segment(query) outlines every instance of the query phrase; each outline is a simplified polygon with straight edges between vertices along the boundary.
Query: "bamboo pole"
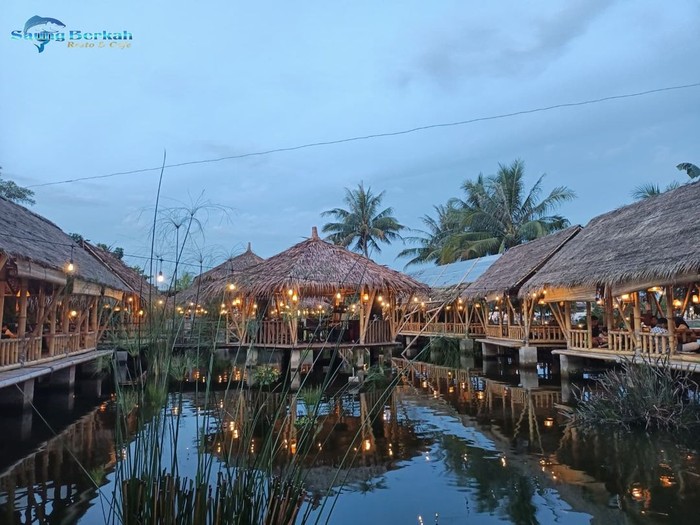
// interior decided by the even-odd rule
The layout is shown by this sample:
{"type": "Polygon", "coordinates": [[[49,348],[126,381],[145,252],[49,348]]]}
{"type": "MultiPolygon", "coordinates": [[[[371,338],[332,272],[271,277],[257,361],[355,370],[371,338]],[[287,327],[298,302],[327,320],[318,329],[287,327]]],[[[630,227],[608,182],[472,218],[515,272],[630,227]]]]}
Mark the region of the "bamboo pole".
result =
{"type": "Polygon", "coordinates": [[[17,331],[18,329],[17,337],[20,339],[24,338],[26,334],[27,308],[27,299],[28,283],[26,278],[22,278],[20,282],[19,301],[19,309],[18,324],[17,331]]]}
{"type": "Polygon", "coordinates": [[[46,319],[45,314],[46,310],[45,299],[45,291],[43,286],[40,286],[38,297],[38,306],[36,318],[36,324],[32,334],[34,336],[40,336],[43,332],[43,325],[46,319]]]}
{"type": "Polygon", "coordinates": [[[50,357],[54,355],[55,347],[56,321],[57,309],[58,303],[56,293],[56,288],[52,286],[52,300],[50,308],[49,317],[49,347],[48,349],[50,357]]]}
{"type": "Polygon", "coordinates": [[[641,299],[640,294],[638,291],[633,294],[634,303],[633,304],[634,332],[634,337],[635,349],[641,349],[641,299]]]}
{"type": "MultiPolygon", "coordinates": [[[[673,285],[666,285],[666,309],[668,325],[669,341],[672,343],[676,342],[675,331],[674,312],[673,308],[674,294],[673,285]]],[[[670,353],[675,353],[676,348],[675,344],[671,344],[671,348],[669,350],[670,353]]]]}
{"type": "Polygon", "coordinates": [[[606,320],[606,324],[608,331],[612,331],[614,328],[614,320],[612,288],[609,285],[605,287],[604,298],[604,303],[606,320]]]}
{"type": "Polygon", "coordinates": [[[591,305],[590,301],[586,301],[586,309],[587,331],[587,349],[593,349],[592,342],[593,344],[592,337],[593,339],[592,332],[592,318],[591,305]]]}
{"type": "Polygon", "coordinates": [[[5,291],[6,285],[5,281],[0,281],[0,328],[2,327],[3,323],[4,310],[5,296],[5,291]]]}

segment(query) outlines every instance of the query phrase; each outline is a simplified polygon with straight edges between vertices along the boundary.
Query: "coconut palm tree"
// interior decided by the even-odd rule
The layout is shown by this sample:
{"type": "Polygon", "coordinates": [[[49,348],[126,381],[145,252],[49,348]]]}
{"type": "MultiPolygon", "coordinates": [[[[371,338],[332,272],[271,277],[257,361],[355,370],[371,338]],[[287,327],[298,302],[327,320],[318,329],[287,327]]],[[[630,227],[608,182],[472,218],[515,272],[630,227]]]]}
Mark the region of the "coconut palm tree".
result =
{"type": "Polygon", "coordinates": [[[443,257],[446,252],[445,247],[447,239],[459,229],[459,216],[456,209],[449,203],[445,205],[434,206],[436,218],[427,214],[420,218],[426,229],[413,229],[418,235],[403,238],[407,243],[419,246],[404,249],[398,254],[397,258],[411,257],[404,267],[430,262],[438,264],[444,264],[443,257]]]}
{"type": "MultiPolygon", "coordinates": [[[[645,183],[634,188],[632,195],[635,200],[641,200],[658,195],[677,188],[680,187],[681,183],[676,181],[669,183],[663,191],[658,184],[652,183],[645,183]]],[[[700,168],[691,163],[680,163],[675,167],[680,171],[685,171],[691,179],[700,177],[700,168]]]]}
{"type": "Polygon", "coordinates": [[[346,247],[352,246],[352,250],[359,252],[368,258],[370,250],[381,252],[379,242],[389,244],[395,240],[402,240],[400,233],[404,228],[393,215],[393,209],[389,207],[380,211],[385,192],[374,195],[370,187],[365,188],[362,181],[356,189],[345,188],[345,195],[344,202],[348,209],[336,208],[322,212],[322,216],[332,216],[336,221],[325,224],[321,230],[325,233],[329,233],[327,239],[336,244],[346,247]]]}
{"type": "Polygon", "coordinates": [[[445,252],[442,258],[445,262],[468,259],[496,253],[501,253],[511,247],[546,235],[569,226],[569,221],[562,216],[553,213],[561,204],[575,198],[575,193],[564,186],[555,187],[546,197],[540,200],[544,175],[540,176],[534,185],[528,190],[525,184],[525,167],[522,160],[516,160],[509,165],[500,164],[497,173],[486,177],[480,174],[475,180],[467,180],[462,185],[465,195],[464,200],[457,199],[452,202],[452,206],[457,209],[460,217],[460,230],[451,235],[445,244],[445,252]]]}

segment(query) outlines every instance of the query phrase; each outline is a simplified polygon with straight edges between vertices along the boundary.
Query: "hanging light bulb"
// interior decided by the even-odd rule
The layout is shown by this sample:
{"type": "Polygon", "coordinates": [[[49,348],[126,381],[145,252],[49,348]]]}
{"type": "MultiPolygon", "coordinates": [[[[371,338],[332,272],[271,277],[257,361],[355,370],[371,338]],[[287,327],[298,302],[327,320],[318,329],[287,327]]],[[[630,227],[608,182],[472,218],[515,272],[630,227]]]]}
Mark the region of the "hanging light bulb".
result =
{"type": "Polygon", "coordinates": [[[160,267],[159,272],[157,276],[157,282],[160,283],[164,282],[165,279],[162,271],[162,267],[163,259],[161,258],[159,259],[160,267]]]}
{"type": "Polygon", "coordinates": [[[69,262],[67,266],[67,272],[70,273],[74,272],[75,268],[73,257],[73,251],[74,249],[72,245],[71,247],[71,252],[69,262]]]}
{"type": "Polygon", "coordinates": [[[696,304],[700,303],[700,297],[697,295],[699,294],[693,294],[692,297],[692,301],[695,305],[696,304]]]}

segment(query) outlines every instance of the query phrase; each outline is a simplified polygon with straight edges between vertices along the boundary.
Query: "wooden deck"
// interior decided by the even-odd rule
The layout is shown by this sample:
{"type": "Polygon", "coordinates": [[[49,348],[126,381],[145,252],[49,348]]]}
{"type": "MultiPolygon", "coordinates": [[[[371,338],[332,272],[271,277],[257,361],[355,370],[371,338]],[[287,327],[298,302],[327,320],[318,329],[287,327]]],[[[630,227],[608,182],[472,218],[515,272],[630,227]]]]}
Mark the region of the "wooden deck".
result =
{"type": "MultiPolygon", "coordinates": [[[[637,360],[645,357],[653,362],[656,359],[662,359],[663,355],[655,354],[636,353],[633,351],[620,351],[601,349],[572,349],[559,349],[551,351],[553,355],[560,355],[570,357],[582,358],[598,360],[610,362],[620,362],[624,359],[637,360]]],[[[696,373],[700,373],[700,354],[671,354],[668,357],[671,368],[686,370],[696,373]]]]}

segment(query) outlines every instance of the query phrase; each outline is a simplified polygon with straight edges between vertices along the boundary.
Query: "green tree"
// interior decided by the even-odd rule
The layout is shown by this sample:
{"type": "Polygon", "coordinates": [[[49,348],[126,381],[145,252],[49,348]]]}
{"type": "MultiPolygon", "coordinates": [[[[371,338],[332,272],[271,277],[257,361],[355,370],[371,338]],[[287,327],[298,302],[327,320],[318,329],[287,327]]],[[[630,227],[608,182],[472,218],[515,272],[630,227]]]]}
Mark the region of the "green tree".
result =
{"type": "Polygon", "coordinates": [[[35,200],[33,199],[34,191],[18,185],[13,181],[5,179],[4,180],[0,174],[0,196],[15,203],[31,205],[35,205],[35,200]]]}
{"type": "Polygon", "coordinates": [[[646,183],[635,187],[632,193],[632,195],[635,200],[641,200],[646,199],[677,188],[680,186],[680,183],[674,181],[666,186],[665,189],[661,190],[660,185],[653,183],[646,183]]]}
{"type": "MultiPolygon", "coordinates": [[[[632,197],[636,200],[643,200],[675,189],[681,186],[681,183],[674,181],[670,183],[662,190],[658,184],[652,183],[646,183],[635,187],[632,192],[632,197]]],[[[700,177],[700,168],[691,163],[680,163],[675,167],[680,171],[685,171],[691,179],[700,177]]]]}
{"type": "Polygon", "coordinates": [[[404,237],[406,242],[417,246],[402,250],[397,257],[402,258],[411,257],[404,267],[429,262],[433,262],[437,264],[443,264],[447,261],[443,260],[447,252],[446,244],[451,235],[459,230],[459,215],[454,207],[449,203],[445,205],[434,206],[436,217],[425,214],[420,219],[426,229],[419,229],[413,230],[417,235],[404,237]]]}
{"type": "Polygon", "coordinates": [[[336,244],[353,249],[369,258],[369,249],[381,252],[379,242],[389,244],[395,240],[402,240],[400,233],[404,228],[393,215],[393,209],[389,207],[380,211],[385,192],[383,191],[378,194],[373,194],[370,187],[365,188],[362,181],[356,189],[345,189],[346,194],[344,199],[347,209],[337,208],[322,212],[322,216],[332,216],[336,222],[331,222],[324,225],[322,231],[329,234],[326,238],[336,244]]]}
{"type": "Polygon", "coordinates": [[[481,174],[474,180],[466,180],[462,186],[465,196],[463,200],[457,199],[451,202],[451,206],[455,208],[459,216],[459,229],[450,235],[446,241],[441,259],[444,262],[469,259],[502,252],[513,246],[547,235],[555,231],[568,227],[570,223],[565,217],[553,213],[561,204],[574,199],[576,194],[565,186],[557,186],[541,200],[543,175],[539,177],[534,185],[528,189],[525,183],[525,166],[523,160],[516,160],[509,165],[500,164],[497,173],[486,177],[481,174]]]}
{"type": "Polygon", "coordinates": [[[188,272],[184,272],[177,280],[175,285],[176,287],[175,289],[179,292],[191,286],[193,282],[194,275],[188,272]]]}

